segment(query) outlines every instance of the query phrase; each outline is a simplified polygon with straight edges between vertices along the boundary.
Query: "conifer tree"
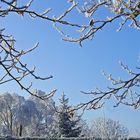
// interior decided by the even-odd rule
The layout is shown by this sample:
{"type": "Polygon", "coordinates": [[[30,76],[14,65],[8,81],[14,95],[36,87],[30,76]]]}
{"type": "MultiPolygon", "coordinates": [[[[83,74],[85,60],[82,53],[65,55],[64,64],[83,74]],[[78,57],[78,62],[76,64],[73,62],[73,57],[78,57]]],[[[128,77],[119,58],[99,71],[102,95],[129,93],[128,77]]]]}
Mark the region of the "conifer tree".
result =
{"type": "Polygon", "coordinates": [[[58,107],[57,118],[57,122],[59,134],[60,137],[76,137],[80,136],[80,134],[82,130],[82,129],[78,124],[81,118],[74,114],[72,115],[70,112],[70,108],[72,107],[68,106],[69,99],[63,94],[60,100],[60,106],[58,107]]]}

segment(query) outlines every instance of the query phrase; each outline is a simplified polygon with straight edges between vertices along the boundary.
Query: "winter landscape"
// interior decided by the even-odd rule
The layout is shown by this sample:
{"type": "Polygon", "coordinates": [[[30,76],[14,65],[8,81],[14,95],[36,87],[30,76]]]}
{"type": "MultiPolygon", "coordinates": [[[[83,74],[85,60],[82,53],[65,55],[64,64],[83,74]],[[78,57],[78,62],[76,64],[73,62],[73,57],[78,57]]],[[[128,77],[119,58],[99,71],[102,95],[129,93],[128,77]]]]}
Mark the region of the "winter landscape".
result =
{"type": "Polygon", "coordinates": [[[1,0],[0,3],[0,140],[140,140],[140,95],[139,91],[140,85],[140,52],[139,48],[140,40],[140,0],[48,0],[1,0]]]}

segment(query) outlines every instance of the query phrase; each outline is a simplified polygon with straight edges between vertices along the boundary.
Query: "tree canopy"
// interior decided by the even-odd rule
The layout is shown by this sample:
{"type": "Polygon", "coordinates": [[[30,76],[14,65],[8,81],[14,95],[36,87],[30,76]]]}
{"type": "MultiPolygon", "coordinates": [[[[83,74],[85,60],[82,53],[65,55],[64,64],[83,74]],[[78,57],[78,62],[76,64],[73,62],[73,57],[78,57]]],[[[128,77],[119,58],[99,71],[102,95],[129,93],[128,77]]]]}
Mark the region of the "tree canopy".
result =
{"type": "MultiPolygon", "coordinates": [[[[89,0],[91,1],[70,0],[66,1],[67,8],[61,9],[64,11],[56,14],[52,12],[53,7],[49,7],[41,12],[38,12],[38,9],[33,9],[32,5],[37,1],[31,0],[23,2],[16,0],[0,0],[0,18],[4,18],[13,13],[15,13],[19,16],[27,15],[33,19],[37,18],[48,21],[52,23],[54,28],[62,35],[62,40],[74,43],[78,43],[82,47],[84,41],[92,39],[98,31],[102,30],[105,26],[113,22],[117,21],[120,26],[117,31],[123,30],[124,25],[128,25],[137,29],[138,31],[140,28],[140,20],[139,22],[140,14],[140,0],[89,0]],[[80,21],[69,18],[71,14],[75,14],[76,17],[80,17],[84,18],[84,23],[81,23],[80,21]],[[65,32],[65,28],[63,31],[63,27],[69,28],[71,32],[65,32]],[[102,15],[104,16],[99,16],[101,11],[107,13],[102,15]],[[72,31],[75,34],[71,34],[72,31]]],[[[32,48],[28,50],[20,50],[20,45],[17,49],[15,46],[16,39],[11,35],[5,34],[5,29],[1,27],[0,32],[0,64],[3,74],[0,79],[0,85],[11,81],[15,81],[21,88],[29,93],[42,99],[52,97],[56,91],[56,90],[51,91],[50,93],[44,96],[39,96],[31,91],[32,81],[30,85],[24,85],[22,81],[29,76],[33,77],[34,79],[47,80],[53,76],[41,77],[35,74],[35,67],[32,69],[28,68],[27,64],[22,62],[22,57],[29,53],[38,47],[38,43],[32,48]]],[[[92,109],[100,108],[104,103],[105,99],[110,99],[113,95],[117,100],[117,105],[121,104],[120,103],[138,108],[140,104],[140,94],[134,89],[139,88],[139,79],[140,73],[131,71],[128,66],[121,63],[121,65],[128,73],[131,77],[130,79],[126,80],[119,79],[119,80],[114,79],[110,74],[107,78],[112,81],[113,87],[108,87],[108,91],[103,91],[99,89],[88,93],[84,92],[85,93],[94,95],[92,100],[86,103],[83,103],[78,106],[78,108],[86,107],[92,109]]],[[[140,67],[137,67],[138,72],[140,67]]]]}

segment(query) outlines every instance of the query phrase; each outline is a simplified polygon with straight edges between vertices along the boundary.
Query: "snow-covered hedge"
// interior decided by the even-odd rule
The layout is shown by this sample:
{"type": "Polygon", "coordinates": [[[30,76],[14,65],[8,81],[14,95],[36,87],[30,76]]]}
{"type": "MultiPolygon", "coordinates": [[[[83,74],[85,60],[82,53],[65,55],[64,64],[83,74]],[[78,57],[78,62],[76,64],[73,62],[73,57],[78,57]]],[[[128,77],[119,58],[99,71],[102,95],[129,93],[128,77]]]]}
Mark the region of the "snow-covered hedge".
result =
{"type": "Polygon", "coordinates": [[[101,139],[87,138],[28,138],[30,137],[24,138],[17,138],[8,137],[4,138],[0,138],[0,140],[99,140],[101,139]]]}
{"type": "MultiPolygon", "coordinates": [[[[88,138],[32,138],[28,137],[24,138],[16,138],[10,137],[6,137],[4,138],[0,138],[0,140],[100,140],[102,139],[88,138]]],[[[128,138],[130,139],[125,139],[126,140],[140,140],[140,138],[128,138]]],[[[123,140],[124,140],[124,139],[123,139],[123,140]]]]}

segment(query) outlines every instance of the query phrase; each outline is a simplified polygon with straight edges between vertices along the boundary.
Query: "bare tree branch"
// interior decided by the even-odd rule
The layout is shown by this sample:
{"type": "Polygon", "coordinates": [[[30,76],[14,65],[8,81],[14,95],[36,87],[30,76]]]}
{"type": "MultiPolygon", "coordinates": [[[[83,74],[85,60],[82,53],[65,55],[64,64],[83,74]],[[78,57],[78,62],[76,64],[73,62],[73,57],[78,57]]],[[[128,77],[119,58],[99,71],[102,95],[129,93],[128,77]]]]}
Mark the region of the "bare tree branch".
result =
{"type": "Polygon", "coordinates": [[[3,69],[4,70],[4,74],[1,76],[0,81],[0,85],[11,81],[15,81],[21,88],[21,89],[26,91],[32,95],[40,98],[42,99],[46,98],[45,99],[50,97],[53,96],[56,90],[54,90],[44,97],[40,97],[36,95],[31,91],[32,83],[28,86],[25,86],[22,81],[24,80],[22,79],[26,79],[27,76],[31,76],[35,78],[36,79],[43,80],[47,80],[51,78],[52,78],[52,76],[46,77],[42,77],[35,75],[35,66],[31,71],[27,66],[27,64],[22,63],[21,58],[27,54],[31,52],[38,47],[38,43],[32,48],[26,51],[23,50],[19,51],[16,49],[15,48],[15,41],[12,36],[7,36],[3,35],[3,31],[5,30],[1,30],[0,39],[0,65],[3,69]]]}
{"type": "MultiPolygon", "coordinates": [[[[122,104],[133,107],[136,109],[140,106],[140,95],[138,91],[139,91],[140,83],[140,72],[137,73],[133,71],[126,65],[124,65],[121,61],[121,65],[123,69],[127,72],[130,77],[128,80],[117,79],[113,78],[111,74],[107,75],[108,74],[104,73],[105,77],[110,81],[111,81],[112,86],[107,87],[107,90],[102,90],[98,88],[90,92],[86,92],[82,91],[81,92],[87,95],[88,95],[92,96],[90,101],[83,103],[79,104],[75,109],[85,108],[88,109],[97,109],[102,107],[109,99],[114,98],[115,98],[116,102],[117,103],[113,106],[116,107],[121,104],[122,104]]],[[[139,68],[135,68],[138,70],[139,71],[139,68]]]]}
{"type": "Polygon", "coordinates": [[[75,0],[69,1],[70,6],[67,10],[66,8],[63,13],[56,17],[54,16],[52,17],[48,15],[52,12],[52,8],[47,8],[44,12],[40,13],[36,12],[36,10],[31,10],[30,8],[34,1],[35,0],[31,0],[26,4],[22,6],[18,6],[17,1],[17,0],[12,1],[10,2],[7,0],[3,0],[0,2],[8,6],[3,8],[1,6],[0,13],[0,17],[4,17],[11,13],[17,13],[17,14],[22,16],[26,14],[33,18],[39,18],[52,22],[58,27],[57,30],[61,33],[63,41],[70,41],[68,42],[79,43],[82,47],[82,42],[89,39],[93,38],[96,33],[102,29],[108,24],[111,22],[118,20],[116,19],[121,19],[122,21],[118,30],[118,31],[121,30],[126,23],[126,21],[130,21],[130,26],[132,26],[138,29],[140,29],[140,23],[139,19],[140,11],[140,4],[139,0],[127,0],[129,1],[123,0],[92,0],[88,1],[83,4],[82,3],[75,0]],[[65,20],[65,16],[67,18],[72,11],[75,11],[77,17],[80,13],[81,15],[85,16],[85,20],[88,21],[89,24],[82,25],[80,22],[74,23],[71,21],[65,20]],[[80,37],[75,38],[74,36],[67,33],[61,27],[62,26],[74,27],[75,29],[74,33],[75,32],[80,37]],[[101,19],[101,18],[96,16],[97,13],[98,15],[98,10],[100,13],[100,9],[105,10],[109,10],[110,12],[101,19]]]}
{"type": "MultiPolygon", "coordinates": [[[[51,22],[54,26],[57,31],[62,35],[62,39],[69,42],[78,43],[82,47],[83,41],[93,38],[97,32],[101,30],[110,23],[118,20],[119,21],[121,20],[120,26],[118,29],[118,31],[122,30],[127,23],[131,23],[128,25],[140,30],[140,0],[94,0],[86,1],[83,5],[83,2],[76,0],[68,0],[70,6],[66,9],[60,15],[56,16],[51,16],[52,8],[48,7],[46,10],[41,13],[37,12],[37,10],[31,9],[32,4],[36,1],[32,0],[29,0],[26,4],[20,5],[17,0],[0,0],[0,18],[5,17],[11,13],[15,13],[23,17],[25,14],[34,19],[39,18],[51,22]],[[80,21],[74,22],[74,20],[67,20],[67,17],[74,11],[77,16],[81,15],[85,17],[85,26],[80,21]],[[103,10],[108,10],[108,15],[104,15],[103,17],[96,16],[99,14],[100,10],[105,11],[103,10]],[[70,34],[65,31],[64,26],[70,29],[72,28],[75,34],[70,34]],[[76,34],[79,36],[75,37],[75,35],[76,34]]],[[[0,79],[0,84],[6,83],[10,81],[14,81],[23,89],[32,94],[31,90],[32,83],[27,87],[22,84],[22,80],[29,75],[34,77],[35,79],[46,80],[52,78],[52,76],[47,77],[43,78],[35,75],[35,67],[31,70],[26,66],[28,65],[21,62],[21,57],[30,52],[34,50],[38,45],[37,43],[32,49],[26,51],[22,50],[22,52],[14,48],[15,41],[12,36],[8,36],[3,34],[4,29],[0,29],[0,65],[3,69],[5,73],[0,79]]],[[[122,65],[123,68],[127,70],[132,77],[128,80],[116,80],[109,76],[110,80],[112,81],[113,87],[108,87],[108,91],[104,91],[97,89],[94,91],[89,93],[93,95],[93,99],[86,103],[78,105],[78,108],[85,107],[90,108],[88,109],[95,108],[93,109],[100,108],[104,104],[104,100],[109,99],[114,96],[117,101],[117,106],[121,103],[136,107],[137,108],[140,104],[140,95],[132,89],[139,88],[139,79],[140,73],[135,73],[129,70],[126,66],[122,65]],[[128,103],[126,100],[129,95],[132,103],[128,103]]],[[[49,97],[54,94],[54,91],[49,94],[49,97]]]]}

